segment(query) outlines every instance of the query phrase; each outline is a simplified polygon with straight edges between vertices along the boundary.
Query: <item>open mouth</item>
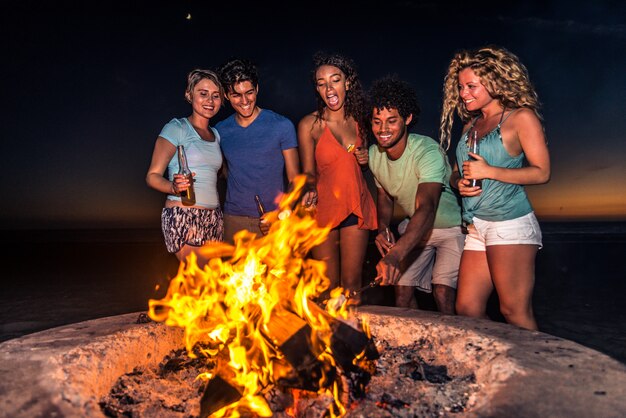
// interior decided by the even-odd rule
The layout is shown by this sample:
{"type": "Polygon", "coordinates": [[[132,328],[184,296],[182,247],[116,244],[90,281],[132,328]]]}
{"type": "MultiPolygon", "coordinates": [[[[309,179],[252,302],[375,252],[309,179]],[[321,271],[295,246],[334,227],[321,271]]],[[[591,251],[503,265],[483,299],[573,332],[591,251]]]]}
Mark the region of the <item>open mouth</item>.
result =
{"type": "Polygon", "coordinates": [[[339,99],[338,96],[334,95],[330,96],[327,96],[327,100],[329,105],[334,106],[335,106],[339,103],[339,99]]]}

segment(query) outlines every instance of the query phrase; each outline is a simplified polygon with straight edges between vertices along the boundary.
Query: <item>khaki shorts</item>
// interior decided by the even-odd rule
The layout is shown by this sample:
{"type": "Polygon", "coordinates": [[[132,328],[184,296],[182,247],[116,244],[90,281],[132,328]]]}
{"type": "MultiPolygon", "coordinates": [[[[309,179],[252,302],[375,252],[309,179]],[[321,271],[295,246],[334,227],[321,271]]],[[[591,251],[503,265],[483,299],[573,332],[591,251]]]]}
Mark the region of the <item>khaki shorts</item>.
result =
{"type": "Polygon", "coordinates": [[[463,248],[464,236],[460,226],[449,228],[434,228],[431,233],[411,255],[408,261],[409,265],[400,278],[397,285],[416,287],[420,290],[428,293],[432,292],[432,284],[442,284],[456,289],[457,285],[460,260],[463,248]]]}
{"type": "Polygon", "coordinates": [[[263,235],[259,226],[260,217],[253,217],[224,214],[224,241],[230,244],[234,244],[233,238],[236,233],[244,229],[257,234],[258,238],[263,235]]]}
{"type": "Polygon", "coordinates": [[[542,234],[534,212],[531,213],[515,219],[503,221],[486,221],[473,217],[473,223],[468,226],[468,235],[466,236],[464,250],[479,251],[485,251],[487,246],[496,245],[514,245],[521,244],[536,245],[542,249],[542,234]]]}

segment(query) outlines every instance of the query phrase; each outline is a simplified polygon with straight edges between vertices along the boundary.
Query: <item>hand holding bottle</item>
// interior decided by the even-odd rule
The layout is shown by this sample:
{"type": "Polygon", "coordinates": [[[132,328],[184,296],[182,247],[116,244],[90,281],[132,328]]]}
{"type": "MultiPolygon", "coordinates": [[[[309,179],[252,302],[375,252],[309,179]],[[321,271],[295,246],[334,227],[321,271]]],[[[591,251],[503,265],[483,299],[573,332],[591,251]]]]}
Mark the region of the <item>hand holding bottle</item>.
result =
{"type": "Polygon", "coordinates": [[[384,257],[395,244],[395,238],[392,232],[391,232],[388,227],[383,230],[379,232],[375,239],[375,244],[381,255],[384,257]]]}
{"type": "Polygon", "coordinates": [[[478,135],[476,130],[472,130],[468,135],[467,143],[468,149],[468,159],[462,163],[462,167],[463,177],[458,180],[457,187],[461,196],[466,197],[471,197],[479,195],[482,193],[482,179],[487,178],[487,177],[484,173],[483,167],[489,167],[484,158],[479,155],[479,142],[478,135]]]}
{"type": "Polygon", "coordinates": [[[317,191],[314,187],[302,195],[301,204],[304,208],[308,210],[314,208],[317,204],[317,191]]]}
{"type": "Polygon", "coordinates": [[[482,188],[482,179],[490,178],[489,171],[491,167],[482,156],[472,153],[470,155],[471,159],[463,162],[463,167],[464,179],[469,180],[468,187],[475,187],[482,188]]]}
{"type": "MultiPolygon", "coordinates": [[[[192,185],[190,181],[188,176],[181,174],[176,173],[173,177],[173,190],[175,195],[180,195],[186,192],[192,185]]],[[[192,175],[192,182],[195,175],[195,173],[191,173],[192,175]]]]}
{"type": "Polygon", "coordinates": [[[469,160],[463,163],[463,169],[464,177],[470,180],[469,185],[471,187],[482,187],[482,183],[481,180],[476,178],[471,172],[471,167],[469,163],[471,161],[476,161],[477,157],[479,157],[479,145],[478,134],[476,130],[473,130],[469,133],[467,142],[468,146],[468,152],[469,160]],[[467,162],[469,164],[464,164],[467,162]]]}
{"type": "Polygon", "coordinates": [[[193,206],[196,202],[195,192],[193,186],[193,177],[194,175],[189,168],[186,153],[183,145],[179,145],[177,149],[179,168],[179,172],[174,177],[174,189],[180,193],[183,205],[188,206],[193,206]],[[177,180],[180,176],[185,177],[185,181],[177,180]]]}
{"type": "Polygon", "coordinates": [[[264,218],[266,211],[265,206],[261,199],[259,195],[254,195],[255,202],[259,216],[259,228],[263,235],[267,235],[270,229],[270,223],[264,218]]]}

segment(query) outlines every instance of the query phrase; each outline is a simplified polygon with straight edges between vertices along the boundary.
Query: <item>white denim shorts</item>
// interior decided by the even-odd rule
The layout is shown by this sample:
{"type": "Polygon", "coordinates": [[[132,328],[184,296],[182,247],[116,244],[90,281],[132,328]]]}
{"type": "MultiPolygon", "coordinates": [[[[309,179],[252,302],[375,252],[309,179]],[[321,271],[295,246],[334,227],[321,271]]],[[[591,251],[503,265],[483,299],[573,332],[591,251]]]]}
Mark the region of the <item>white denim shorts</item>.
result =
{"type": "Polygon", "coordinates": [[[540,227],[533,211],[531,213],[515,219],[503,221],[486,221],[473,217],[473,223],[468,226],[468,233],[465,239],[464,250],[481,251],[485,251],[487,246],[496,245],[510,245],[523,244],[536,245],[542,249],[542,236],[540,227]]]}

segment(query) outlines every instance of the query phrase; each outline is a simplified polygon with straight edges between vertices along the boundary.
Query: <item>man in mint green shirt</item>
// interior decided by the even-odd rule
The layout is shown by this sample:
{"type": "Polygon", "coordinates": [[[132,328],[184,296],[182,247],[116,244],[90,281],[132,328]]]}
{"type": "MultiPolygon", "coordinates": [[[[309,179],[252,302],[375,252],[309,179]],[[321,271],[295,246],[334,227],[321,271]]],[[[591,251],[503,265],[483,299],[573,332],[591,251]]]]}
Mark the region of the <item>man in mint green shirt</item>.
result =
{"type": "Polygon", "coordinates": [[[369,150],[369,165],[374,175],[377,187],[378,233],[375,242],[383,257],[376,267],[382,285],[394,285],[396,306],[417,308],[415,288],[427,292],[432,292],[439,311],[446,314],[454,314],[458,273],[464,238],[461,228],[461,209],[456,196],[450,188],[449,181],[451,170],[447,157],[437,142],[430,137],[409,133],[409,128],[416,123],[420,111],[415,92],[408,83],[393,77],[386,77],[374,82],[370,91],[372,114],[372,131],[377,141],[369,150]],[[397,241],[389,229],[396,203],[409,217],[398,226],[400,237],[397,241]]]}

